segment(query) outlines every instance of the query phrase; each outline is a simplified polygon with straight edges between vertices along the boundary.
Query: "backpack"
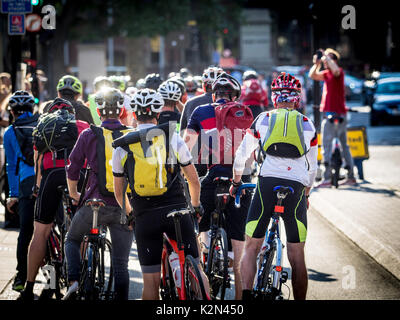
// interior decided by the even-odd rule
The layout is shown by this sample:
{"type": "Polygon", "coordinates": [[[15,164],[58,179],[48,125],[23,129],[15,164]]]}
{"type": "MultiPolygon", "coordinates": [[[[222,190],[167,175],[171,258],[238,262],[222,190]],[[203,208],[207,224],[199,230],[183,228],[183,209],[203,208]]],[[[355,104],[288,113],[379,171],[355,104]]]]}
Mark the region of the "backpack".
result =
{"type": "Polygon", "coordinates": [[[242,140],[247,130],[251,125],[254,119],[251,109],[247,106],[245,106],[237,102],[228,102],[228,103],[215,106],[216,126],[218,133],[218,163],[221,164],[233,164],[234,155],[242,140]]]}
{"type": "MultiPolygon", "coordinates": [[[[169,128],[165,125],[162,125],[150,128],[152,130],[162,130],[163,134],[152,135],[150,140],[150,136],[146,137],[149,129],[145,129],[127,134],[136,137],[132,143],[122,146],[128,153],[125,168],[127,172],[130,187],[133,193],[141,197],[145,197],[160,196],[166,193],[177,177],[176,172],[176,165],[172,164],[169,152],[169,128]]],[[[171,129],[175,132],[175,127],[171,129]]]]}
{"type": "Polygon", "coordinates": [[[57,153],[63,151],[64,160],[66,161],[78,137],[78,129],[76,123],[75,116],[66,110],[61,109],[51,113],[47,113],[40,116],[36,127],[33,132],[33,141],[40,155],[47,152],[52,152],[54,163],[55,161],[54,153],[57,157],[57,153]]]}
{"type": "Polygon", "coordinates": [[[306,146],[304,140],[304,132],[303,127],[304,117],[302,114],[295,110],[279,108],[269,112],[269,125],[267,133],[262,146],[263,151],[268,154],[274,156],[286,158],[297,158],[301,157],[307,153],[306,146]]]}
{"type": "MultiPolygon", "coordinates": [[[[132,131],[124,126],[112,130],[102,127],[98,127],[91,124],[90,128],[95,135],[97,139],[97,158],[98,170],[97,174],[98,186],[100,193],[104,196],[110,197],[114,197],[113,175],[112,170],[112,165],[111,165],[113,149],[112,145],[112,141],[122,136],[126,133],[132,131]]],[[[128,194],[131,191],[128,189],[128,194]]]]}
{"type": "Polygon", "coordinates": [[[39,116],[40,115],[36,114],[30,117],[21,119],[16,119],[12,126],[19,146],[23,157],[18,157],[16,169],[17,174],[19,167],[19,163],[21,160],[26,164],[32,167],[34,166],[34,158],[33,141],[33,137],[32,133],[37,124],[39,116]]]}

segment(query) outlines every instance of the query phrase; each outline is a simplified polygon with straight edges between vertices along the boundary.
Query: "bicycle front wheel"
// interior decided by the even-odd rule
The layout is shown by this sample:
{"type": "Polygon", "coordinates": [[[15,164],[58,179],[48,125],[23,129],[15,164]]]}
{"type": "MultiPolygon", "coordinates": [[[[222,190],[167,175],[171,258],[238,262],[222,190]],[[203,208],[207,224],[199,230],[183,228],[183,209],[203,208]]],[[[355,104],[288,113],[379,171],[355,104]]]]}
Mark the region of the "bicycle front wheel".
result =
{"type": "Polygon", "coordinates": [[[214,300],[224,300],[226,289],[229,285],[228,262],[228,242],[226,233],[224,229],[220,228],[216,231],[216,235],[211,241],[207,265],[207,276],[209,280],[210,284],[211,298],[214,300]]]}
{"type": "Polygon", "coordinates": [[[207,300],[207,296],[201,274],[195,259],[191,255],[187,255],[185,260],[184,269],[184,283],[186,295],[186,300],[207,300]]]}

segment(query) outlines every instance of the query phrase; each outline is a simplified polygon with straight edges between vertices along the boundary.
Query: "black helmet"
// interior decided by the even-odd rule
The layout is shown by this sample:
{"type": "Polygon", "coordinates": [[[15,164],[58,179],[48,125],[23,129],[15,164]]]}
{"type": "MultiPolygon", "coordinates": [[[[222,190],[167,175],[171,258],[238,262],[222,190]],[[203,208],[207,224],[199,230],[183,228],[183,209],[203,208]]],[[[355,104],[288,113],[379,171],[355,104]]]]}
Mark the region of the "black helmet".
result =
{"type": "Polygon", "coordinates": [[[21,114],[27,111],[33,112],[34,102],[34,98],[29,92],[21,90],[20,90],[18,91],[17,91],[10,97],[8,105],[8,109],[11,110],[16,113],[21,114]]]}
{"type": "Polygon", "coordinates": [[[185,77],[191,76],[191,74],[189,70],[190,69],[185,68],[181,68],[179,72],[179,75],[183,78],[187,78],[185,77]]]}
{"type": "Polygon", "coordinates": [[[70,113],[75,115],[75,111],[73,105],[68,100],[60,98],[57,98],[51,102],[48,106],[47,108],[49,113],[51,113],[60,110],[66,110],[70,113]]]}
{"type": "Polygon", "coordinates": [[[153,74],[148,74],[145,78],[145,87],[149,89],[157,90],[159,86],[163,81],[159,74],[151,73],[153,74]]]}
{"type": "Polygon", "coordinates": [[[100,115],[105,116],[112,114],[120,114],[121,110],[122,110],[124,101],[124,97],[122,93],[118,89],[109,87],[105,87],[95,95],[95,102],[100,115]]]}
{"type": "Polygon", "coordinates": [[[212,85],[212,92],[215,93],[221,93],[232,94],[238,98],[240,97],[241,93],[241,86],[238,80],[232,76],[224,72],[219,75],[212,85]]]}

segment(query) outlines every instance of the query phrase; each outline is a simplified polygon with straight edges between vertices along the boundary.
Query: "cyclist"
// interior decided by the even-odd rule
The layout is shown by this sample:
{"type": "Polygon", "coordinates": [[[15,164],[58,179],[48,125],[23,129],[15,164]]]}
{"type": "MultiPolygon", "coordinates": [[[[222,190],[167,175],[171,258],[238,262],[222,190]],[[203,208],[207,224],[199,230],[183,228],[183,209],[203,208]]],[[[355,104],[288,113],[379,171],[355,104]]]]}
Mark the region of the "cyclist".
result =
{"type": "MultiPolygon", "coordinates": [[[[223,71],[220,67],[209,67],[203,71],[202,78],[204,94],[194,97],[188,100],[185,104],[181,118],[180,129],[182,133],[187,127],[188,122],[193,112],[198,106],[213,103],[212,92],[212,84],[216,79],[223,71]]],[[[196,146],[193,148],[192,155],[194,154],[198,156],[196,167],[199,176],[202,177],[206,175],[207,171],[207,165],[201,163],[200,159],[201,147],[201,143],[199,140],[196,146]]]]}
{"type": "Polygon", "coordinates": [[[9,197],[7,200],[7,207],[10,212],[14,214],[19,214],[20,224],[20,228],[17,246],[17,274],[14,280],[12,288],[17,291],[23,290],[27,276],[27,259],[28,247],[32,237],[33,231],[33,223],[35,199],[31,197],[34,184],[35,176],[33,159],[32,132],[38,120],[38,115],[33,115],[34,101],[34,97],[26,91],[17,91],[9,98],[9,109],[14,119],[14,123],[7,128],[4,135],[4,145],[6,160],[6,168],[9,185],[9,197]],[[18,209],[16,211],[16,205],[18,205],[18,209]]]}
{"type": "Polygon", "coordinates": [[[264,92],[259,81],[256,79],[248,79],[243,82],[241,98],[241,102],[245,105],[247,105],[252,111],[254,119],[263,111],[264,107],[264,97],[263,99],[264,92]]]}
{"type": "Polygon", "coordinates": [[[158,120],[158,124],[162,124],[171,121],[175,122],[177,129],[179,133],[179,124],[181,116],[177,111],[176,107],[181,97],[182,93],[180,87],[175,82],[167,80],[162,83],[159,87],[157,91],[159,92],[162,97],[164,101],[164,105],[159,116],[158,120]]]}
{"type": "Polygon", "coordinates": [[[301,84],[297,79],[289,74],[282,73],[271,83],[272,99],[275,109],[274,111],[261,113],[245,136],[236,153],[233,169],[234,180],[230,192],[233,197],[238,187],[242,184],[241,179],[246,160],[257,148],[261,142],[262,150],[266,150],[265,159],[260,170],[257,189],[249,210],[246,225],[246,237],[245,248],[241,264],[241,269],[243,288],[243,299],[249,299],[256,270],[256,258],[259,251],[274,208],[276,197],[273,192],[273,188],[278,185],[289,186],[294,189],[294,194],[287,197],[284,202],[285,212],[283,216],[287,238],[287,246],[288,258],[292,268],[292,282],[295,299],[305,299],[307,290],[307,271],[304,258],[304,247],[307,231],[307,221],[306,217],[308,197],[315,178],[317,167],[317,136],[313,123],[307,118],[295,110],[299,106],[301,90],[301,84]],[[282,139],[283,131],[279,128],[286,128],[286,136],[297,141],[296,149],[291,145],[290,153],[281,151],[279,145],[286,141],[282,139]],[[279,150],[274,152],[265,148],[271,144],[273,150],[279,150]],[[297,119],[301,120],[299,129],[296,124],[297,119]]]}
{"type": "MultiPolygon", "coordinates": [[[[49,152],[39,155],[36,149],[34,154],[36,173],[36,188],[38,192],[35,206],[34,227],[34,232],[32,241],[30,244],[28,256],[28,267],[27,280],[25,288],[21,293],[20,299],[25,300],[33,300],[33,291],[35,279],[46,253],[47,241],[61,201],[61,194],[58,193],[57,187],[67,185],[65,167],[68,160],[61,151],[62,158],[49,152]]],[[[68,101],[57,97],[48,107],[48,112],[51,113],[61,109],[67,110],[69,113],[74,114],[74,106],[68,101]]],[[[89,127],[87,122],[76,120],[76,125],[78,130],[78,134],[89,127]]],[[[65,143],[72,144],[70,140],[65,143]]]]}
{"type": "Polygon", "coordinates": [[[187,93],[188,93],[188,99],[190,99],[194,97],[196,93],[197,89],[197,84],[192,76],[188,76],[184,78],[184,81],[187,93]]]}
{"type": "Polygon", "coordinates": [[[95,98],[95,94],[105,87],[112,87],[113,85],[112,81],[107,78],[107,77],[103,76],[99,76],[94,79],[93,83],[94,91],[93,93],[89,95],[87,105],[89,106],[93,120],[96,125],[100,125],[101,123],[100,117],[97,113],[97,108],[96,104],[94,100],[95,98]]]}
{"type": "MultiPolygon", "coordinates": [[[[217,177],[225,177],[232,178],[232,163],[228,164],[210,163],[211,153],[220,153],[219,146],[211,144],[217,138],[217,132],[215,106],[239,99],[241,91],[240,83],[234,78],[226,73],[221,73],[213,83],[212,88],[213,99],[216,103],[199,106],[195,109],[190,117],[188,125],[184,135],[184,139],[190,150],[194,147],[200,134],[203,144],[207,141],[212,141],[208,145],[210,156],[206,155],[206,162],[208,165],[208,173],[202,181],[201,188],[201,202],[204,207],[204,215],[199,225],[199,230],[201,233],[201,242],[208,246],[209,242],[207,231],[210,229],[210,215],[216,208],[215,194],[216,186],[213,180],[217,177]]],[[[248,193],[244,197],[241,208],[237,209],[234,205],[232,198],[227,205],[227,224],[226,229],[228,240],[231,240],[231,244],[234,256],[233,261],[233,267],[235,278],[235,299],[240,299],[242,291],[239,268],[239,264],[243,249],[244,241],[245,218],[250,201],[250,197],[248,193]]]]}
{"type": "Polygon", "coordinates": [[[184,80],[178,75],[175,76],[168,79],[170,81],[172,81],[178,84],[181,90],[182,94],[180,101],[178,102],[181,102],[177,105],[179,112],[182,112],[183,110],[184,105],[186,102],[188,98],[188,94],[186,88],[184,80]]]}
{"type": "MultiPolygon", "coordinates": [[[[174,132],[170,141],[166,134],[166,140],[153,138],[152,146],[168,152],[159,154],[161,159],[154,159],[155,163],[160,163],[156,169],[152,166],[153,161],[141,161],[140,153],[150,155],[150,146],[145,140],[129,145],[129,152],[119,146],[115,151],[112,158],[115,196],[119,204],[123,208],[124,188],[126,181],[124,169],[128,170],[129,184],[132,192],[131,203],[126,201],[126,214],[132,211],[135,218],[135,232],[138,254],[143,276],[143,299],[159,300],[159,293],[160,275],[163,231],[167,233],[169,237],[175,238],[175,231],[172,219],[165,216],[174,209],[181,209],[187,207],[182,185],[178,176],[181,168],[188,182],[191,202],[197,212],[201,213],[200,198],[200,186],[195,168],[191,163],[192,157],[181,137],[174,132]],[[171,158],[175,159],[173,163],[167,164],[166,160],[171,158]],[[134,173],[129,171],[129,166],[134,166],[134,173]],[[147,151],[142,149],[147,145],[147,151]],[[160,175],[156,172],[161,170],[160,175]],[[130,159],[129,155],[133,155],[130,159]]],[[[152,89],[141,89],[133,97],[131,104],[138,121],[138,130],[146,130],[156,126],[158,117],[164,104],[161,95],[152,89]]],[[[197,243],[191,218],[186,214],[181,220],[182,234],[186,254],[189,254],[198,259],[197,243]]]]}
{"type": "Polygon", "coordinates": [[[323,90],[320,109],[324,117],[321,125],[323,152],[322,151],[325,169],[324,174],[324,181],[319,184],[318,187],[331,187],[331,173],[330,162],[332,150],[332,141],[335,136],[335,125],[328,120],[328,115],[334,115],[342,117],[343,121],[339,124],[338,131],[338,135],[343,151],[343,155],[345,159],[347,172],[347,178],[343,184],[352,185],[357,184],[354,174],[354,164],[347,141],[347,121],[346,117],[347,111],[345,103],[345,85],[344,81],[345,75],[343,69],[339,67],[338,63],[340,56],[338,52],[332,49],[328,48],[323,53],[320,60],[317,55],[313,55],[313,66],[309,72],[309,77],[314,80],[319,81],[324,81],[324,85],[323,90]],[[321,62],[324,64],[325,70],[321,71],[320,68],[321,62]]]}
{"type": "MultiPolygon", "coordinates": [[[[133,231],[125,225],[120,225],[120,209],[111,190],[104,190],[108,184],[112,186],[113,181],[104,181],[102,177],[112,176],[112,166],[105,162],[108,157],[111,161],[112,151],[111,140],[104,137],[108,136],[115,137],[127,132],[127,127],[123,126],[119,120],[119,115],[123,107],[124,98],[121,92],[114,88],[105,88],[95,95],[95,99],[102,121],[101,127],[92,126],[81,134],[69,158],[71,163],[67,166],[67,180],[70,197],[77,203],[81,197],[78,191],[78,183],[80,176],[80,171],[86,160],[90,170],[90,175],[82,201],[92,198],[103,199],[107,206],[100,208],[98,220],[99,225],[107,225],[110,231],[112,243],[112,259],[115,276],[115,291],[117,300],[128,300],[129,282],[128,261],[133,239],[133,231]]],[[[85,234],[90,231],[92,220],[92,211],[90,207],[82,206],[74,216],[66,238],[65,247],[68,271],[69,290],[63,299],[69,299],[78,290],[80,273],[80,245],[85,234]]]]}
{"type": "MultiPolygon", "coordinates": [[[[65,75],[58,81],[57,87],[58,97],[66,100],[70,102],[73,106],[76,119],[87,122],[89,124],[94,124],[93,118],[91,114],[90,109],[86,106],[83,103],[80,99],[82,95],[82,85],[81,81],[77,78],[71,75],[65,75]]],[[[50,102],[45,106],[43,111],[44,113],[48,112],[52,103],[50,102]]]]}

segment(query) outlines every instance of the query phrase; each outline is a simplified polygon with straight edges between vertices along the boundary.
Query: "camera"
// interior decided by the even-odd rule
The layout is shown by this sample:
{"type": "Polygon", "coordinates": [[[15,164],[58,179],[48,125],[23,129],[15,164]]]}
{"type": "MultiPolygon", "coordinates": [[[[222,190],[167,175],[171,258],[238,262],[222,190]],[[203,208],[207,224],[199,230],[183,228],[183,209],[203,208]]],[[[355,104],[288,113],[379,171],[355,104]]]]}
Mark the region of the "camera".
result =
{"type": "Polygon", "coordinates": [[[320,50],[317,50],[316,55],[317,55],[317,59],[320,60],[324,54],[324,51],[322,49],[318,49],[320,50]]]}

